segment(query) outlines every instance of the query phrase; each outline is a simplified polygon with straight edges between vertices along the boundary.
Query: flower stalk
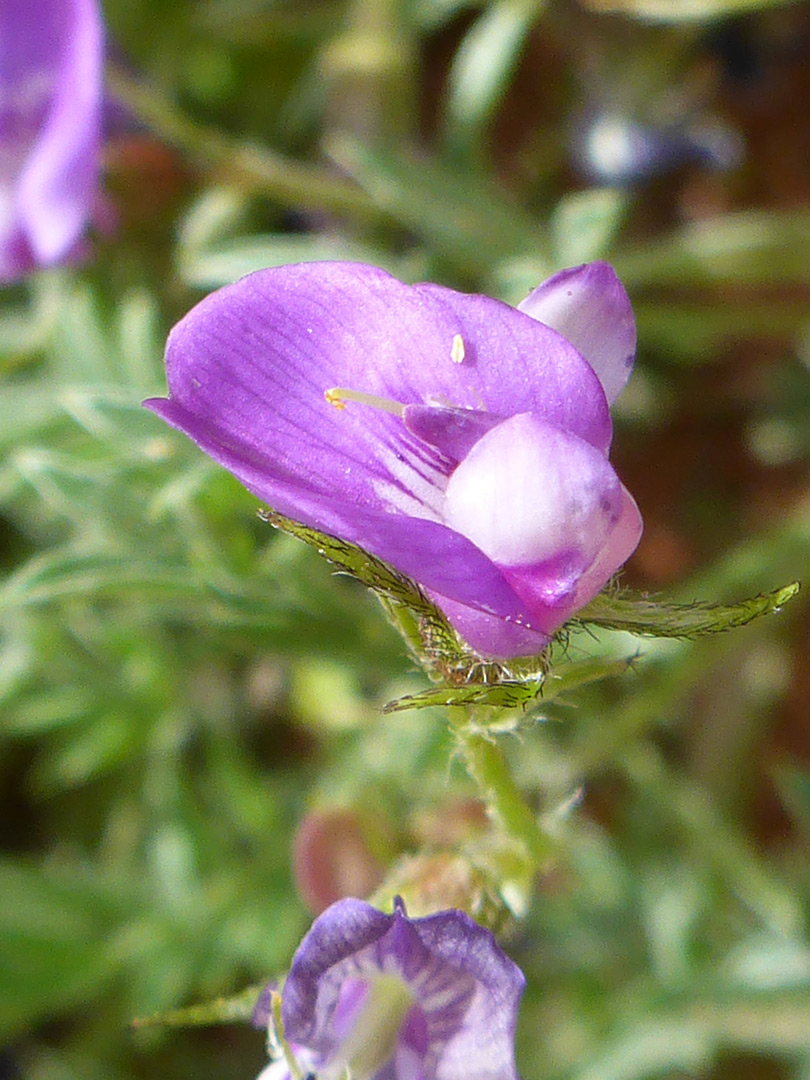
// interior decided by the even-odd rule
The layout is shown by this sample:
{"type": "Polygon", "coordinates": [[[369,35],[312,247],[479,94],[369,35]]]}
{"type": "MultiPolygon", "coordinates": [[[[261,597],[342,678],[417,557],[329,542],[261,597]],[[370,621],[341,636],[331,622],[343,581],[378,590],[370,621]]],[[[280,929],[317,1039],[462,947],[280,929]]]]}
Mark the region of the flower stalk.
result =
{"type": "Polygon", "coordinates": [[[459,750],[469,775],[476,785],[481,799],[491,819],[507,837],[518,843],[535,869],[544,867],[554,855],[554,847],[550,838],[542,829],[538,819],[523,798],[500,748],[493,738],[480,730],[469,712],[458,707],[449,708],[450,720],[459,750]]]}

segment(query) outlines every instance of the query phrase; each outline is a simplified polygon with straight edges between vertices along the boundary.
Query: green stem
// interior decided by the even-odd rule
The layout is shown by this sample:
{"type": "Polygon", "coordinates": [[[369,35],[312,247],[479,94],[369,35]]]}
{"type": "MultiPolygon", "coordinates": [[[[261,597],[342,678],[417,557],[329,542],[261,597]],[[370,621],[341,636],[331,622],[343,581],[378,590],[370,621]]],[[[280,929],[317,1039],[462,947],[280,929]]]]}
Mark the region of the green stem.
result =
{"type": "Polygon", "coordinates": [[[253,1014],[256,1003],[264,984],[251,985],[232,998],[221,998],[211,1002],[137,1018],[132,1021],[132,1028],[162,1027],[181,1028],[248,1021],[253,1014]]]}
{"type": "Polygon", "coordinates": [[[535,814],[525,803],[499,747],[494,740],[476,730],[465,711],[450,708],[451,721],[468,773],[476,784],[489,816],[510,837],[520,843],[536,866],[546,865],[555,853],[550,839],[542,830],[535,814]]]}
{"type": "Polygon", "coordinates": [[[418,52],[409,20],[405,17],[402,0],[351,0],[347,8],[347,30],[334,40],[325,54],[323,63],[330,77],[330,108],[333,115],[333,127],[367,144],[400,147],[411,143],[417,130],[417,116],[415,82],[418,77],[418,52]]]}
{"type": "Polygon", "coordinates": [[[164,141],[213,167],[221,169],[225,176],[238,185],[264,194],[287,206],[317,209],[365,220],[388,220],[387,214],[373,202],[364,191],[318,167],[291,160],[264,147],[238,142],[188,118],[159,92],[144,81],[133,78],[119,68],[109,67],[108,82],[111,93],[164,141]]]}

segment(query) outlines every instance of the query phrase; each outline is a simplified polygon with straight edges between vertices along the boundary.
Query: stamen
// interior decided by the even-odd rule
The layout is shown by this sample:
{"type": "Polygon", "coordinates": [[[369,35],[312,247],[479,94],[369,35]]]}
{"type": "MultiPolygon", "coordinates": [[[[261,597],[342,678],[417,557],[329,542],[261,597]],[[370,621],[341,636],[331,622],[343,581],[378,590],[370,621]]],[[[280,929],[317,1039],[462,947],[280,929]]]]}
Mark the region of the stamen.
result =
{"type": "Polygon", "coordinates": [[[414,1003],[415,994],[401,976],[379,972],[368,979],[367,990],[349,1031],[326,1068],[319,1071],[322,1080],[342,1080],[346,1073],[354,1080],[372,1080],[391,1059],[395,1053],[403,1025],[414,1003]]]}
{"type": "Polygon", "coordinates": [[[354,402],[372,407],[393,414],[402,418],[405,406],[398,402],[378,396],[368,394],[350,389],[337,387],[325,390],[324,395],[327,402],[340,410],[345,409],[345,402],[354,402]]]}
{"type": "Polygon", "coordinates": [[[451,359],[453,363],[460,364],[464,361],[465,355],[465,347],[461,334],[455,334],[452,341],[451,352],[451,359]]]}

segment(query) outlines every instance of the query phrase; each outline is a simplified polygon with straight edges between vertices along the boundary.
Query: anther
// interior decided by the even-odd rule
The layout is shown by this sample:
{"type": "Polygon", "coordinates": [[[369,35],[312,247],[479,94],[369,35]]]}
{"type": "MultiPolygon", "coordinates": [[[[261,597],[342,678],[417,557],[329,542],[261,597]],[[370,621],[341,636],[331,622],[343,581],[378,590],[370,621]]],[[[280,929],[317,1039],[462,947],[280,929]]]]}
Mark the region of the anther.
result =
{"type": "Polygon", "coordinates": [[[461,334],[455,334],[452,341],[451,352],[451,359],[453,363],[460,364],[464,361],[465,355],[465,347],[461,334]]]}

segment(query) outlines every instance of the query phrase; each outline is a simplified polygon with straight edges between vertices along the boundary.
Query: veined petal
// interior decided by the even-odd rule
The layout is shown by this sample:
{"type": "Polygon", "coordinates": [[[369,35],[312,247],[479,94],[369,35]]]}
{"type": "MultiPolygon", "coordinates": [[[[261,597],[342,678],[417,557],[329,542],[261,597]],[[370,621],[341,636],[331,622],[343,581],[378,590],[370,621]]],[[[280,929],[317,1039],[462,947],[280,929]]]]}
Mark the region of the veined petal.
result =
{"type": "Polygon", "coordinates": [[[421,284],[415,287],[419,294],[442,309],[464,343],[464,359],[455,365],[458,380],[472,391],[462,400],[448,398],[453,404],[506,416],[526,410],[606,451],[610,444],[612,429],[607,402],[603,402],[600,377],[592,379],[593,365],[577,343],[567,338],[559,328],[540,321],[547,331],[542,339],[534,337],[530,323],[515,316],[523,311],[484,296],[470,296],[435,284],[421,284]]]}
{"type": "Polygon", "coordinates": [[[481,437],[494,427],[502,423],[505,417],[477,410],[433,406],[409,405],[403,409],[403,421],[407,429],[423,441],[437,448],[451,461],[458,462],[462,460],[481,437]]]}
{"type": "MultiPolygon", "coordinates": [[[[394,1054],[399,1035],[416,996],[423,997],[415,981],[431,974],[431,958],[406,916],[399,912],[387,917],[358,901],[339,901],[320,916],[296,953],[283,992],[284,1031],[293,1042],[303,1043],[320,1057],[324,1064],[342,1074],[349,1058],[366,1062],[365,1075],[376,1074],[394,1054]],[[369,1069],[368,1064],[383,1048],[388,1052],[369,1069]],[[348,928],[346,904],[355,905],[348,928]],[[386,1015],[386,1000],[394,1007],[393,1015],[386,1015]],[[354,946],[347,951],[338,944],[341,940],[354,946]],[[339,945],[335,948],[324,949],[324,941],[339,945]],[[377,1045],[378,1036],[386,1046],[377,1045]]],[[[450,979],[450,999],[472,993],[471,979],[445,968],[444,974],[450,979]]]]}
{"type": "MultiPolygon", "coordinates": [[[[261,271],[209,296],[172,330],[166,358],[170,397],[144,403],[191,438],[274,509],[298,521],[361,546],[415,579],[438,603],[468,643],[483,655],[497,659],[539,652],[603,547],[619,514],[618,480],[605,459],[612,431],[605,392],[594,368],[559,332],[530,316],[486,297],[464,295],[432,285],[406,286],[374,267],[343,263],[308,263],[261,271]],[[523,464],[515,470],[504,459],[511,456],[523,464]],[[506,494],[511,518],[502,517],[506,494]]],[[[573,273],[580,285],[584,274],[613,273],[599,264],[573,273]]]]}
{"type": "Polygon", "coordinates": [[[517,1080],[514,1056],[514,1040],[518,1005],[525,985],[523,973],[500,949],[492,934],[460,912],[445,912],[413,922],[426,949],[435,957],[463,972],[475,981],[476,990],[468,1005],[463,1026],[454,1032],[446,1042],[435,1073],[436,1080],[506,1080],[517,1080]]]}
{"type": "Polygon", "coordinates": [[[338,386],[409,405],[441,404],[504,415],[529,408],[605,450],[612,434],[607,404],[588,364],[555,332],[490,298],[457,294],[430,286],[407,287],[380,270],[358,264],[322,263],[288,266],[261,271],[215,293],[194,308],[171,332],[166,358],[170,397],[199,430],[205,427],[211,439],[283,475],[370,509],[394,510],[418,517],[437,517],[437,492],[452,467],[437,450],[411,435],[399,417],[353,402],[338,410],[324,400],[324,392],[338,386]],[[454,337],[466,332],[465,356],[459,364],[451,356],[454,337]]]}
{"type": "Polygon", "coordinates": [[[531,625],[532,621],[526,606],[511,589],[499,568],[468,539],[438,521],[404,517],[384,510],[366,509],[339,495],[327,495],[309,485],[286,477],[256,454],[250,456],[240,449],[234,450],[218,442],[206,427],[169,400],[156,399],[147,404],[160,416],[189,435],[207,454],[226,468],[250,490],[280,513],[325,532],[345,539],[384,559],[431,591],[484,611],[531,625]]]}
{"type": "Polygon", "coordinates": [[[321,1053],[328,1052],[336,1041],[330,1026],[345,975],[340,968],[341,964],[382,937],[391,926],[393,918],[359,900],[348,898],[335,903],[317,918],[296,952],[283,990],[282,1015],[286,1038],[321,1053]]]}
{"type": "Polygon", "coordinates": [[[332,906],[318,918],[297,952],[284,987],[282,1007],[286,1036],[297,1045],[303,1042],[327,1070],[341,1067],[345,1057],[367,1045],[370,1053],[390,1045],[382,1060],[366,1073],[378,1080],[494,1080],[516,1080],[513,1045],[517,1010],[524,983],[522,973],[499,949],[492,935],[459,911],[450,911],[424,919],[409,920],[400,902],[392,916],[385,916],[357,900],[343,900],[332,906]],[[401,979],[406,1015],[395,1009],[397,1029],[395,1042],[388,1036],[376,1047],[373,1030],[365,1031],[363,1009],[374,998],[374,980],[379,978],[383,1004],[387,981],[401,979]],[[364,979],[369,983],[368,999],[356,991],[364,979]]]}
{"type": "Polygon", "coordinates": [[[519,310],[557,330],[580,351],[601,380],[609,403],[616,399],[626,383],[632,369],[636,346],[635,321],[628,296],[611,266],[603,262],[595,262],[559,272],[538,286],[519,306],[519,310]]]}

